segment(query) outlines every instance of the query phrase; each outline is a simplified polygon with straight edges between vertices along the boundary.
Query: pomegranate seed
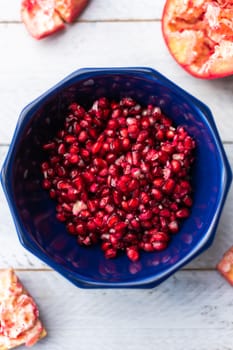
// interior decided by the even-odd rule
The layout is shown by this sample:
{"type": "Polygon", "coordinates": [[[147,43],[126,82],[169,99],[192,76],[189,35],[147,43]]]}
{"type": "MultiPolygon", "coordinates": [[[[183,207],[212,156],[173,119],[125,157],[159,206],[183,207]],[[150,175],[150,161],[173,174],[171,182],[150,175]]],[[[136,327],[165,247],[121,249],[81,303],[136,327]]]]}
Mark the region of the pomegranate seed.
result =
{"type": "Polygon", "coordinates": [[[126,253],[129,259],[134,262],[135,261],[139,260],[139,253],[137,249],[133,247],[129,247],[126,249],[126,253]]]}
{"type": "Polygon", "coordinates": [[[47,190],[50,189],[52,184],[50,183],[52,182],[47,179],[44,179],[42,184],[43,188],[47,190]]]}
{"type": "Polygon", "coordinates": [[[179,225],[177,221],[175,220],[173,221],[171,221],[168,225],[169,231],[174,234],[178,232],[179,230],[179,225]]]}
{"type": "Polygon", "coordinates": [[[172,179],[168,179],[165,183],[162,188],[164,192],[169,193],[171,193],[175,185],[175,181],[172,179]]]}
{"type": "Polygon", "coordinates": [[[156,188],[152,188],[151,193],[151,194],[155,200],[160,201],[162,200],[163,196],[162,192],[158,189],[156,188]]]}
{"type": "Polygon", "coordinates": [[[71,144],[75,142],[76,142],[76,136],[71,135],[67,135],[64,137],[64,141],[67,143],[71,144]]]}
{"type": "Polygon", "coordinates": [[[190,214],[189,209],[185,208],[183,208],[179,210],[176,212],[176,217],[182,219],[189,217],[190,214]]]}
{"type": "Polygon", "coordinates": [[[117,254],[117,250],[113,248],[109,248],[105,250],[105,257],[108,259],[115,258],[117,254]]]}
{"type": "Polygon", "coordinates": [[[139,204],[139,199],[135,198],[133,198],[129,200],[128,203],[128,207],[130,210],[134,210],[134,209],[138,208],[139,204]]]}
{"type": "Polygon", "coordinates": [[[61,143],[58,147],[57,152],[59,153],[57,154],[64,155],[66,150],[65,147],[64,143],[61,143]]]}
{"type": "Polygon", "coordinates": [[[171,167],[173,172],[175,173],[179,173],[181,169],[181,164],[179,160],[173,159],[171,162],[171,167]]]}
{"type": "Polygon", "coordinates": [[[151,219],[153,214],[152,213],[152,212],[148,210],[146,211],[142,212],[144,213],[139,214],[139,219],[142,221],[146,221],[151,219]]]}
{"type": "Polygon", "coordinates": [[[50,142],[48,143],[43,145],[43,149],[46,150],[54,150],[56,147],[56,143],[54,142],[50,142]]]}
{"type": "Polygon", "coordinates": [[[154,250],[160,251],[166,249],[167,247],[167,242],[163,241],[156,241],[152,243],[153,249],[154,250]]]}
{"type": "Polygon", "coordinates": [[[68,222],[66,226],[67,230],[70,234],[76,234],[76,228],[73,222],[68,222]]]}
{"type": "Polygon", "coordinates": [[[64,128],[58,131],[54,138],[45,143],[42,147],[45,152],[47,159],[41,163],[41,171],[43,176],[42,187],[49,192],[50,197],[56,201],[56,215],[58,220],[63,222],[69,234],[77,235],[77,243],[86,246],[91,246],[100,242],[106,258],[115,258],[120,251],[124,252],[132,262],[136,262],[139,258],[140,251],[153,252],[166,249],[173,234],[178,233],[181,221],[187,218],[190,214],[190,209],[193,203],[190,176],[191,167],[194,161],[193,151],[196,143],[182,126],[174,127],[171,119],[164,115],[160,108],[151,104],[143,107],[131,98],[125,97],[118,102],[109,100],[103,96],[93,103],[91,108],[88,112],[76,102],[70,103],[64,123],[64,128]]]}

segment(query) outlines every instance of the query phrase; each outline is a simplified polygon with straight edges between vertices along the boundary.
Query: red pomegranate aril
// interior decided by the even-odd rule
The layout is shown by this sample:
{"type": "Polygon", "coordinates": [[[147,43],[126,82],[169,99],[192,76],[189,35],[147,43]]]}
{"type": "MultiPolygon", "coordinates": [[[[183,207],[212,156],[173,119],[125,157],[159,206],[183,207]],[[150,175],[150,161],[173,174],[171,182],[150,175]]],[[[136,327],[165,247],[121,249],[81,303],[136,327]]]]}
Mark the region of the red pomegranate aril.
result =
{"type": "Polygon", "coordinates": [[[42,187],[46,190],[50,189],[52,185],[51,183],[52,182],[47,179],[44,179],[42,183],[42,187]]]}
{"type": "Polygon", "coordinates": [[[111,228],[112,227],[117,223],[119,222],[119,217],[117,215],[113,214],[113,215],[109,217],[107,222],[108,226],[109,227],[111,228]]]}
{"type": "Polygon", "coordinates": [[[143,213],[139,214],[139,219],[142,221],[146,221],[151,219],[153,215],[151,211],[149,210],[145,211],[143,213]]]}
{"type": "Polygon", "coordinates": [[[146,204],[149,203],[150,199],[150,196],[145,192],[141,192],[140,195],[140,201],[142,204],[146,204]]]}
{"type": "Polygon", "coordinates": [[[56,214],[56,217],[59,221],[64,222],[65,222],[67,218],[66,217],[64,214],[65,213],[59,212],[56,214]]]}
{"type": "Polygon", "coordinates": [[[135,198],[133,198],[128,201],[128,206],[129,210],[133,210],[137,208],[138,208],[139,204],[139,199],[135,198]]]}
{"type": "Polygon", "coordinates": [[[176,217],[180,219],[188,218],[190,214],[190,212],[188,208],[183,208],[181,209],[176,212],[176,217]]]}
{"type": "Polygon", "coordinates": [[[171,193],[175,185],[175,181],[172,179],[168,179],[164,184],[162,188],[163,191],[167,193],[171,193]]]}
{"type": "Polygon", "coordinates": [[[89,171],[86,171],[85,173],[84,171],[82,175],[84,179],[87,183],[91,183],[95,181],[95,175],[89,171]]]}
{"type": "Polygon", "coordinates": [[[106,206],[110,201],[110,197],[108,196],[104,197],[102,197],[99,203],[99,207],[101,208],[105,208],[106,206]]]}
{"type": "Polygon", "coordinates": [[[49,169],[49,163],[47,162],[43,162],[41,165],[42,172],[43,172],[49,169]]]}
{"type": "Polygon", "coordinates": [[[173,159],[171,162],[171,168],[174,173],[179,173],[179,172],[181,169],[181,164],[179,160],[173,159]]]}
{"type": "Polygon", "coordinates": [[[99,203],[97,199],[91,199],[93,200],[88,200],[87,202],[87,206],[90,212],[91,212],[95,213],[96,211],[99,207],[99,203]]]}
{"type": "Polygon", "coordinates": [[[161,209],[160,212],[160,216],[165,217],[170,217],[171,215],[171,214],[170,210],[166,209],[161,209]]]}
{"type": "Polygon", "coordinates": [[[137,179],[133,178],[128,184],[128,191],[130,191],[130,192],[135,190],[139,187],[139,183],[137,179]]]}
{"type": "Polygon", "coordinates": [[[77,177],[73,179],[72,182],[74,186],[77,190],[78,192],[82,191],[84,186],[83,181],[81,178],[82,177],[77,177]]]}
{"type": "Polygon", "coordinates": [[[139,253],[137,249],[133,247],[129,247],[126,249],[126,253],[129,259],[134,262],[139,260],[139,253]]]}
{"type": "Polygon", "coordinates": [[[141,226],[139,220],[135,219],[132,219],[130,222],[131,227],[132,229],[137,231],[141,226]]]}
{"type": "Polygon", "coordinates": [[[53,165],[55,165],[60,162],[60,157],[58,156],[51,156],[50,160],[50,164],[53,165]]]}
{"type": "Polygon", "coordinates": [[[127,224],[124,222],[119,222],[114,225],[114,229],[116,232],[120,232],[123,233],[127,227],[127,224]]]}
{"type": "Polygon", "coordinates": [[[137,139],[140,130],[139,129],[138,125],[136,124],[131,124],[133,125],[129,125],[128,128],[128,133],[130,137],[135,139],[136,137],[137,139]]]}
{"type": "Polygon", "coordinates": [[[136,244],[137,242],[137,235],[134,233],[130,232],[126,234],[125,234],[123,238],[124,243],[132,245],[132,244],[136,244]]]}
{"type": "Polygon", "coordinates": [[[77,197],[78,193],[77,189],[70,187],[69,189],[68,187],[67,195],[67,199],[68,197],[69,201],[73,202],[77,200],[77,197]]]}
{"type": "Polygon", "coordinates": [[[83,130],[83,131],[80,132],[78,136],[78,141],[82,143],[84,143],[86,140],[87,142],[88,136],[87,132],[83,130]]]}
{"type": "Polygon", "coordinates": [[[100,185],[94,182],[94,183],[91,184],[89,188],[89,190],[91,193],[95,193],[99,190],[100,186],[100,185]]]}
{"type": "Polygon", "coordinates": [[[71,234],[76,234],[76,228],[73,222],[68,222],[66,226],[67,231],[71,234]]]}
{"type": "Polygon", "coordinates": [[[153,250],[158,251],[165,250],[167,247],[168,243],[164,241],[156,241],[152,243],[153,250]]]}
{"type": "Polygon", "coordinates": [[[153,229],[147,232],[151,235],[150,240],[151,243],[156,242],[169,242],[170,238],[168,233],[159,231],[157,231],[153,229]]]}
{"type": "Polygon", "coordinates": [[[141,246],[142,249],[147,252],[153,252],[154,250],[153,245],[150,243],[143,243],[141,246]]]}
{"type": "Polygon", "coordinates": [[[161,201],[163,197],[163,196],[162,192],[158,189],[156,188],[152,188],[151,193],[152,197],[157,201],[161,201]]]}
{"type": "Polygon", "coordinates": [[[106,241],[104,241],[103,243],[102,241],[101,248],[104,252],[105,251],[111,248],[111,246],[112,246],[110,242],[106,241]]]}
{"type": "Polygon", "coordinates": [[[114,212],[114,208],[115,209],[113,205],[109,204],[108,203],[105,207],[105,211],[110,214],[114,212]]]}
{"type": "Polygon", "coordinates": [[[147,138],[148,140],[149,134],[150,133],[146,130],[142,130],[139,134],[137,138],[137,143],[140,143],[144,142],[147,138]]]}
{"type": "Polygon", "coordinates": [[[174,138],[175,134],[175,130],[171,129],[167,130],[166,134],[166,138],[170,140],[172,140],[174,138]]]}
{"type": "Polygon", "coordinates": [[[57,151],[59,155],[61,155],[65,154],[66,150],[64,143],[60,143],[62,144],[59,144],[57,151]]]}
{"type": "Polygon", "coordinates": [[[66,176],[67,174],[67,173],[66,169],[62,166],[58,166],[57,168],[56,166],[56,170],[58,177],[60,177],[61,178],[66,176]]]}
{"type": "Polygon", "coordinates": [[[82,219],[86,219],[90,217],[91,214],[90,211],[89,211],[85,209],[84,209],[80,211],[79,215],[82,219]]]}
{"type": "Polygon", "coordinates": [[[173,221],[172,221],[168,224],[169,232],[173,234],[177,233],[179,230],[179,225],[177,221],[175,220],[173,221]]]}
{"type": "Polygon", "coordinates": [[[120,205],[120,204],[122,201],[122,196],[120,192],[116,190],[113,190],[113,200],[116,205],[120,205]]]}
{"type": "Polygon", "coordinates": [[[142,129],[147,129],[145,130],[149,129],[150,125],[150,121],[149,121],[148,117],[144,116],[144,118],[143,116],[140,122],[142,129]]]}
{"type": "Polygon", "coordinates": [[[131,143],[129,139],[130,138],[124,137],[125,138],[121,139],[121,146],[124,151],[126,151],[130,149],[131,143]]]}
{"type": "Polygon", "coordinates": [[[69,158],[69,162],[72,164],[74,164],[78,163],[80,159],[78,155],[76,154],[71,154],[69,158]]]}
{"type": "Polygon", "coordinates": [[[52,150],[56,149],[56,143],[54,142],[51,142],[44,144],[43,147],[44,150],[52,150]]]}
{"type": "Polygon", "coordinates": [[[62,180],[58,181],[57,185],[57,189],[60,190],[66,190],[72,186],[69,184],[69,183],[62,180]]]}
{"type": "Polygon", "coordinates": [[[117,249],[111,248],[109,248],[105,250],[104,253],[106,259],[111,259],[116,257],[117,255],[117,249]]]}
{"type": "Polygon", "coordinates": [[[110,101],[104,96],[94,102],[90,111],[85,111],[80,105],[75,102],[71,104],[64,122],[64,128],[58,131],[54,139],[50,140],[42,146],[48,158],[40,164],[43,177],[42,186],[57,203],[56,212],[57,219],[64,223],[68,232],[73,235],[77,235],[77,242],[82,245],[91,246],[100,242],[106,258],[115,258],[119,252],[124,252],[132,262],[138,261],[140,250],[148,252],[154,252],[166,249],[173,234],[178,233],[181,221],[187,218],[190,214],[190,209],[193,203],[190,177],[191,167],[194,161],[193,151],[196,143],[183,127],[176,127],[172,125],[172,120],[163,114],[159,107],[152,104],[143,107],[131,98],[127,97],[122,98],[120,102],[110,101]]]}
{"type": "Polygon", "coordinates": [[[112,115],[111,116],[113,120],[115,119],[119,119],[122,113],[121,109],[117,108],[112,111],[112,115]]]}
{"type": "Polygon", "coordinates": [[[56,190],[52,188],[49,192],[49,194],[51,199],[55,199],[57,196],[56,190]]]}
{"type": "Polygon", "coordinates": [[[187,195],[182,199],[182,200],[184,204],[188,207],[191,207],[193,205],[193,201],[191,197],[187,195]]]}
{"type": "Polygon", "coordinates": [[[108,168],[108,171],[109,175],[116,176],[120,175],[119,174],[119,168],[118,166],[114,164],[110,164],[108,168]]]}
{"type": "Polygon", "coordinates": [[[64,141],[69,144],[71,144],[75,142],[76,142],[77,139],[76,136],[72,135],[67,135],[64,137],[64,141]]]}

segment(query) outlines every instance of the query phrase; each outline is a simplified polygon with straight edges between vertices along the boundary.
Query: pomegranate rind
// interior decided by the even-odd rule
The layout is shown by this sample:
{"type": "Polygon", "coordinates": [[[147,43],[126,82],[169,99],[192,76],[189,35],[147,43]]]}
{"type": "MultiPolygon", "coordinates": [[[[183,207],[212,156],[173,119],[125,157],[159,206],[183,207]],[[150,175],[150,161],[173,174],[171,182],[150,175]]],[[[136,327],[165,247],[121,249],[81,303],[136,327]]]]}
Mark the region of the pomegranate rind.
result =
{"type": "Polygon", "coordinates": [[[233,286],[233,247],[230,248],[230,249],[225,252],[222,258],[217,265],[217,267],[216,267],[220,274],[233,286]]]}
{"type": "Polygon", "coordinates": [[[64,29],[65,25],[59,15],[55,10],[54,5],[54,0],[49,0],[45,1],[41,0],[23,0],[21,4],[21,18],[31,36],[39,40],[64,29]]]}
{"type": "Polygon", "coordinates": [[[5,350],[14,348],[24,344],[27,346],[31,346],[37,343],[41,339],[47,335],[47,333],[39,318],[39,312],[36,303],[26,290],[13,269],[8,269],[0,271],[0,349],[5,350]]]}
{"type": "Polygon", "coordinates": [[[55,8],[56,10],[64,21],[68,23],[70,23],[74,21],[81,13],[87,5],[89,1],[87,0],[55,0],[55,8]]]}
{"type": "Polygon", "coordinates": [[[162,31],[165,42],[171,54],[178,64],[184,68],[189,73],[197,78],[210,79],[225,77],[233,74],[233,1],[225,2],[219,0],[219,2],[198,0],[191,1],[173,0],[167,0],[163,11],[162,20],[162,31]]]}

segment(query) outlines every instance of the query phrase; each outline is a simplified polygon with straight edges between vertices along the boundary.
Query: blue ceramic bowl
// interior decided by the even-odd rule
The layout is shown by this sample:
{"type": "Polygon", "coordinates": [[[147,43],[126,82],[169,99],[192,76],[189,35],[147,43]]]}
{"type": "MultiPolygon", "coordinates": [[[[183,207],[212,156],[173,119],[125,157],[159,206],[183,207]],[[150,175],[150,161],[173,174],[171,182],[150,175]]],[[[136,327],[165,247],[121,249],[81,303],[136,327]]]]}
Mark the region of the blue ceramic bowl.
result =
{"type": "Polygon", "coordinates": [[[155,287],[210,246],[214,238],[220,215],[233,177],[210,110],[202,103],[154,70],[147,68],[116,68],[100,69],[80,69],[67,77],[24,108],[20,115],[9,151],[2,169],[1,180],[10,208],[21,244],[36,256],[76,285],[80,287],[92,288],[109,287],[155,287]],[[165,251],[158,253],[142,253],[139,262],[131,263],[125,255],[112,260],[106,260],[100,247],[86,248],[77,245],[74,237],[67,234],[64,225],[55,219],[55,204],[41,186],[40,164],[43,158],[42,145],[51,138],[62,123],[67,105],[74,100],[89,108],[93,101],[102,96],[116,99],[126,96],[130,96],[142,104],[155,103],[160,106],[163,112],[174,120],[175,124],[183,125],[195,139],[197,144],[196,159],[193,172],[194,202],[191,215],[183,224],[179,233],[173,237],[171,244],[165,251]]]}

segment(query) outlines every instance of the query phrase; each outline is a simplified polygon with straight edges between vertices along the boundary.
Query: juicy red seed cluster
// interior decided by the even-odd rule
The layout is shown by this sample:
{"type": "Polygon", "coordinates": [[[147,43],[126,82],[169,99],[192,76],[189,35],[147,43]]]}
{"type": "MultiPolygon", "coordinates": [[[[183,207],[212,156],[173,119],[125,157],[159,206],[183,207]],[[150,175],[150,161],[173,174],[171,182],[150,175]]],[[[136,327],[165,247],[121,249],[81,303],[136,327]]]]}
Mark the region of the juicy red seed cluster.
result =
{"type": "Polygon", "coordinates": [[[110,101],[103,97],[94,102],[93,106],[87,111],[81,106],[75,102],[70,104],[64,124],[64,128],[58,132],[55,138],[42,146],[47,153],[47,160],[41,164],[43,176],[43,188],[49,191],[50,197],[56,200],[57,219],[65,223],[68,232],[76,237],[79,245],[90,246],[100,242],[106,258],[115,258],[119,252],[125,252],[131,261],[138,261],[140,250],[150,252],[163,250],[168,246],[171,236],[179,231],[181,221],[189,216],[192,203],[192,187],[190,182],[191,168],[194,158],[195,141],[182,126],[175,127],[171,119],[162,113],[159,107],[151,105],[143,107],[130,98],[123,98],[118,102],[110,101]]]}

